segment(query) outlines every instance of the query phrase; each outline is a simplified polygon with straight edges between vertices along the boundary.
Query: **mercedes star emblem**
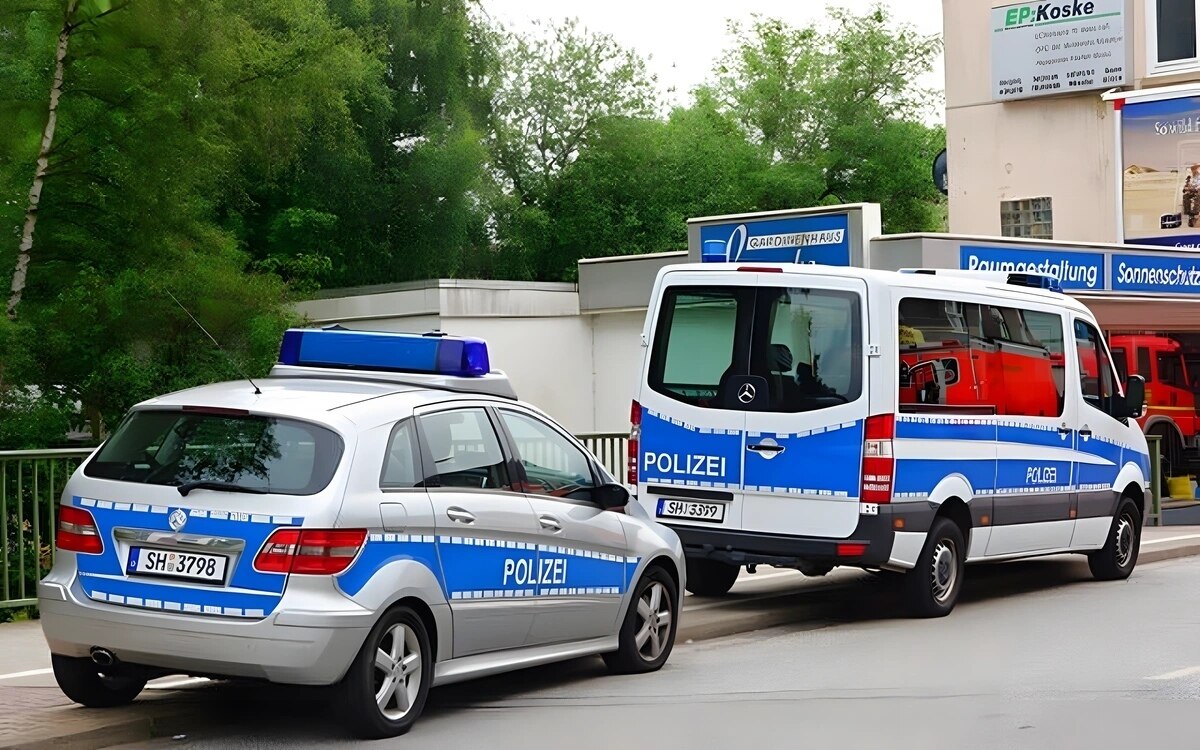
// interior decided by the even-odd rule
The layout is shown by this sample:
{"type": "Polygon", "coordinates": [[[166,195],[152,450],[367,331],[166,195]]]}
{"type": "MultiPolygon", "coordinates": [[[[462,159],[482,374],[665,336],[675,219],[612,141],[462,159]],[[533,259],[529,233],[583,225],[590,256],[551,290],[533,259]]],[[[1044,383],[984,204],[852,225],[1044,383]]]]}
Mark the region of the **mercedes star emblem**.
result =
{"type": "Polygon", "coordinates": [[[740,388],[737,396],[738,400],[744,404],[748,404],[754,400],[756,395],[756,390],[752,384],[748,383],[744,383],[740,388]]]}
{"type": "Polygon", "coordinates": [[[171,529],[177,532],[183,528],[187,521],[187,513],[182,509],[175,509],[169,516],[169,524],[171,529]]]}

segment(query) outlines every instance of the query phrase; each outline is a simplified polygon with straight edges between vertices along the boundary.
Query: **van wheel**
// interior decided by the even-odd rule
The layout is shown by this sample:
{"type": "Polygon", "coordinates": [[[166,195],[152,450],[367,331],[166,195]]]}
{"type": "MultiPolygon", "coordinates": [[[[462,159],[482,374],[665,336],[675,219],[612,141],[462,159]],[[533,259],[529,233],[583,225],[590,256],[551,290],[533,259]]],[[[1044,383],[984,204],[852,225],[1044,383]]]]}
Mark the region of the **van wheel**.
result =
{"type": "Polygon", "coordinates": [[[1128,578],[1136,564],[1140,549],[1141,517],[1136,505],[1128,498],[1123,498],[1119,506],[1104,547],[1088,555],[1089,568],[1096,580],[1122,580],[1128,578]]]}
{"type": "Polygon", "coordinates": [[[356,735],[365,739],[377,739],[405,734],[420,716],[429,692],[434,667],[429,637],[422,619],[408,607],[401,606],[388,611],[371,631],[340,686],[346,725],[356,735]]]}
{"type": "Polygon", "coordinates": [[[130,675],[106,675],[101,673],[97,665],[88,657],[77,658],[51,654],[52,668],[57,683],[64,694],[74,702],[90,708],[110,708],[129,704],[139,695],[145,685],[145,679],[130,675]]]}
{"type": "Polygon", "coordinates": [[[720,596],[726,594],[732,587],[740,572],[740,566],[704,558],[695,558],[687,557],[686,562],[686,590],[698,596],[720,596]]]}
{"type": "Polygon", "coordinates": [[[661,567],[649,568],[640,581],[620,629],[618,650],[601,655],[610,672],[618,674],[644,673],[657,670],[665,663],[673,647],[678,621],[676,609],[678,601],[678,590],[673,580],[661,567]]]}
{"type": "Polygon", "coordinates": [[[928,534],[926,544],[919,557],[916,566],[904,574],[905,601],[912,615],[916,617],[943,617],[951,612],[960,593],[964,576],[965,546],[962,531],[953,521],[943,516],[935,519],[928,534]]]}

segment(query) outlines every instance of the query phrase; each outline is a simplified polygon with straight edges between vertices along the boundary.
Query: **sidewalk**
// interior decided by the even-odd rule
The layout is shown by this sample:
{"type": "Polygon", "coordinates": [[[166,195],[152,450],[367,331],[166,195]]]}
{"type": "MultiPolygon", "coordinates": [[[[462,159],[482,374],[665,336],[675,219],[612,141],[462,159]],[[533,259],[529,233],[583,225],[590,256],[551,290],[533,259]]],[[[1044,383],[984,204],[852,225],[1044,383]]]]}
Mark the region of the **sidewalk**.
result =
{"type": "MultiPolygon", "coordinates": [[[[85,709],[70,703],[57,688],[49,668],[49,656],[37,622],[0,623],[0,748],[19,750],[67,750],[100,748],[182,733],[199,722],[223,720],[237,704],[254,700],[257,686],[236,687],[174,677],[152,683],[133,706],[110,710],[85,709]]],[[[794,571],[763,567],[754,575],[744,572],[728,597],[710,599],[687,596],[676,643],[680,644],[785,625],[806,627],[879,616],[879,601],[874,595],[891,596],[887,586],[871,592],[875,577],[861,571],[837,570],[823,578],[807,578],[794,571]]],[[[1022,593],[1090,578],[1084,560],[1073,555],[1039,561],[970,568],[964,600],[1022,593]],[[971,579],[990,579],[973,586],[971,579]]],[[[1144,528],[1139,564],[1148,564],[1185,556],[1200,555],[1200,526],[1169,526],[1144,528]]]]}

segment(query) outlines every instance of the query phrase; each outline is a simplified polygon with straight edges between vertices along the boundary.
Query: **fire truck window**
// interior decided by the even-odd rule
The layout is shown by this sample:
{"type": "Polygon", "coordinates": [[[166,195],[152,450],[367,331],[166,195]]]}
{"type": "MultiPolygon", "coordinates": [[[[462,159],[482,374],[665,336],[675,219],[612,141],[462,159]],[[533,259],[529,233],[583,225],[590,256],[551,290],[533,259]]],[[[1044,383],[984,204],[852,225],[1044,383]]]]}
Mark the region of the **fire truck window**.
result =
{"type": "Polygon", "coordinates": [[[1056,417],[1062,415],[1066,382],[1063,325],[1060,314],[1005,308],[1004,313],[1011,334],[1019,340],[1000,343],[1004,383],[1005,407],[1001,413],[1028,416],[1056,417]]]}
{"type": "Polygon", "coordinates": [[[1160,353],[1157,358],[1158,370],[1158,382],[1170,386],[1180,388],[1188,388],[1182,356],[1178,353],[1160,353]]]}
{"type": "Polygon", "coordinates": [[[1137,349],[1138,363],[1138,374],[1142,376],[1147,382],[1153,382],[1153,380],[1150,363],[1150,356],[1149,349],[1145,347],[1140,347],[1137,349]]]}
{"type": "Polygon", "coordinates": [[[1079,363],[1082,394],[1085,401],[1089,405],[1106,413],[1111,413],[1112,398],[1115,394],[1113,371],[1102,338],[1095,328],[1083,321],[1076,321],[1074,327],[1077,354],[1079,363]]]}

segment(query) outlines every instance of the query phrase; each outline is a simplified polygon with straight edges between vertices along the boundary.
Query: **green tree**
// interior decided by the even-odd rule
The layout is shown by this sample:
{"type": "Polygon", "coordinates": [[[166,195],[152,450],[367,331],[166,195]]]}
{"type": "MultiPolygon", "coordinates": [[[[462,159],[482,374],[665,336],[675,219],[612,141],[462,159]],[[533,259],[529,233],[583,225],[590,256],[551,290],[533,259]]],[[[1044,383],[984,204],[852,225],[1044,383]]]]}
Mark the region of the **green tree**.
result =
{"type": "Polygon", "coordinates": [[[506,184],[523,204],[537,204],[549,195],[555,176],[588,147],[608,118],[649,117],[657,107],[653,77],[647,73],[643,59],[621,46],[609,35],[589,32],[571,18],[559,24],[543,28],[539,23],[532,35],[524,36],[500,30],[493,31],[491,37],[502,66],[492,101],[491,148],[495,165],[506,184]]]}
{"type": "MultiPolygon", "coordinates": [[[[166,293],[171,292],[221,339],[237,362],[256,374],[265,367],[288,320],[286,289],[275,274],[252,273],[238,217],[252,201],[253,185],[293,171],[317,123],[346,121],[346,94],[378,70],[357,36],[339,25],[319,0],[137,0],[75,31],[64,61],[57,133],[45,156],[44,184],[37,209],[37,253],[33,254],[17,326],[10,332],[7,381],[30,386],[70,408],[81,406],[97,434],[134,401],[175,388],[235,375],[241,369],[214,349],[166,293]]],[[[0,183],[8,196],[35,172],[42,140],[27,131],[42,132],[53,64],[58,32],[70,0],[36,0],[34,9],[3,16],[3,32],[23,42],[0,53],[0,90],[14,95],[0,104],[23,129],[4,147],[0,183]]],[[[286,236],[287,221],[276,222],[277,237],[286,236]]],[[[9,209],[4,218],[19,223],[22,217],[9,209]]]]}
{"type": "Polygon", "coordinates": [[[936,97],[916,83],[920,76],[929,71],[942,46],[939,38],[920,35],[908,25],[894,23],[883,6],[859,15],[837,8],[829,9],[830,26],[793,27],[777,19],[756,19],[747,30],[732,23],[731,35],[743,41],[728,53],[718,66],[713,91],[724,110],[737,119],[752,140],[779,164],[803,165],[806,173],[814,168],[824,184],[816,202],[881,202],[885,229],[892,232],[937,229],[940,197],[929,178],[929,164],[944,144],[944,130],[923,124],[936,97]]]}

